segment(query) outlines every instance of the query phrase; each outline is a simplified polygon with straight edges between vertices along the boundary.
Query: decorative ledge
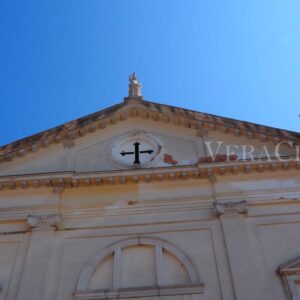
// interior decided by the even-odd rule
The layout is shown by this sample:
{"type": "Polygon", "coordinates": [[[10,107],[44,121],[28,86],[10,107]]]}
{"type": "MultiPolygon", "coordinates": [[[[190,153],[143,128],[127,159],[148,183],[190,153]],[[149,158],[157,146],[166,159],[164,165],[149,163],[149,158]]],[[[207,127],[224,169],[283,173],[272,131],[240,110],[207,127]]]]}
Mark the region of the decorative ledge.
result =
{"type": "Polygon", "coordinates": [[[53,192],[60,192],[66,188],[88,187],[98,185],[107,185],[122,184],[168,180],[181,180],[202,178],[206,179],[213,176],[224,175],[248,174],[255,172],[269,172],[293,170],[300,170],[300,161],[294,160],[287,162],[283,162],[274,158],[273,160],[257,161],[240,161],[222,162],[202,163],[185,166],[175,166],[154,168],[142,169],[134,169],[100,172],[66,172],[16,175],[0,176],[0,190],[9,190],[35,188],[53,188],[53,192]]]}
{"type": "Polygon", "coordinates": [[[99,300],[110,299],[112,300],[128,298],[139,298],[161,296],[190,295],[203,294],[204,290],[204,285],[200,284],[194,284],[190,285],[178,285],[153,287],[131,288],[109,289],[89,291],[78,291],[74,292],[74,300],[99,300]]]}

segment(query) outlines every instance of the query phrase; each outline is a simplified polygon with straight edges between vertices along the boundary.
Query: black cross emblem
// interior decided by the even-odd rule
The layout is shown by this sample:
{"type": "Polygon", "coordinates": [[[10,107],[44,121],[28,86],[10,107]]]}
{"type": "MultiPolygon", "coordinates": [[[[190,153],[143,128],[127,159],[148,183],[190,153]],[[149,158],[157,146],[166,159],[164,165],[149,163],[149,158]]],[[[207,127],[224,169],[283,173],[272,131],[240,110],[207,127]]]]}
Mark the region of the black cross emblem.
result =
{"type": "Polygon", "coordinates": [[[140,159],[139,161],[140,154],[146,153],[150,154],[153,153],[153,150],[149,149],[149,150],[140,151],[139,149],[140,143],[138,142],[136,142],[132,145],[134,145],[134,151],[126,152],[123,150],[120,154],[123,156],[127,155],[131,155],[134,154],[135,156],[134,164],[140,164],[140,159]]]}

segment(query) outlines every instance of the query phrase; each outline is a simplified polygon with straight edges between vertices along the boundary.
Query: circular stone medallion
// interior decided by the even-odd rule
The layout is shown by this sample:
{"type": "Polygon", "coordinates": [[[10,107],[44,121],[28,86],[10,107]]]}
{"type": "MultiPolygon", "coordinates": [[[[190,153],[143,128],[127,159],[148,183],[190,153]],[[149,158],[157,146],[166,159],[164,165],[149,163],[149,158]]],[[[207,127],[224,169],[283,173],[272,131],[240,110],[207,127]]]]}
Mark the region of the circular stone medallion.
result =
{"type": "Polygon", "coordinates": [[[120,168],[144,168],[156,165],[160,160],[162,156],[162,147],[160,142],[157,138],[150,134],[146,133],[132,133],[121,136],[111,143],[109,150],[109,158],[114,164],[120,168]]]}

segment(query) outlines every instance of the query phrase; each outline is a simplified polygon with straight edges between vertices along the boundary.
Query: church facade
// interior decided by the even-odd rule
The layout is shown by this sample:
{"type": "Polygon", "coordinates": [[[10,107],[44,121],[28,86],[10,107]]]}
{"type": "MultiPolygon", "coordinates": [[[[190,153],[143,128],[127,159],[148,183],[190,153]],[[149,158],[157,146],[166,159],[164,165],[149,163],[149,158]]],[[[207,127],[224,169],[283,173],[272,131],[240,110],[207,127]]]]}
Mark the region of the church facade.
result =
{"type": "Polygon", "coordinates": [[[300,163],[299,156],[300,134],[293,132],[146,101],[141,95],[141,85],[134,74],[130,77],[129,94],[122,103],[93,114],[1,147],[0,158],[0,300],[90,300],[94,299],[188,300],[300,300],[300,163]]]}

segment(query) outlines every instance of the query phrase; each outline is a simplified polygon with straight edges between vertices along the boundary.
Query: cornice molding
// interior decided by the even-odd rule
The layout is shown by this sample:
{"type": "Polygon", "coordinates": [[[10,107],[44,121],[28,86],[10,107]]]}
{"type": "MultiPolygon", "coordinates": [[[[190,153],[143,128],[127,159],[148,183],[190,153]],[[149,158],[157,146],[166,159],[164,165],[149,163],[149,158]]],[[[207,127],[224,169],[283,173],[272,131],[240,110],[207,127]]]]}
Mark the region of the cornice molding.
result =
{"type": "Polygon", "coordinates": [[[0,176],[0,192],[4,190],[50,188],[52,188],[54,193],[61,192],[66,188],[88,187],[98,185],[107,185],[122,184],[168,180],[175,180],[196,179],[201,178],[206,179],[218,176],[226,175],[249,174],[256,172],[260,173],[293,170],[297,171],[300,170],[300,161],[292,160],[288,162],[284,162],[275,160],[257,161],[243,161],[207,163],[203,163],[187,166],[178,166],[143,169],[125,170],[101,172],[79,172],[81,173],[71,172],[48,173],[0,176]]]}

